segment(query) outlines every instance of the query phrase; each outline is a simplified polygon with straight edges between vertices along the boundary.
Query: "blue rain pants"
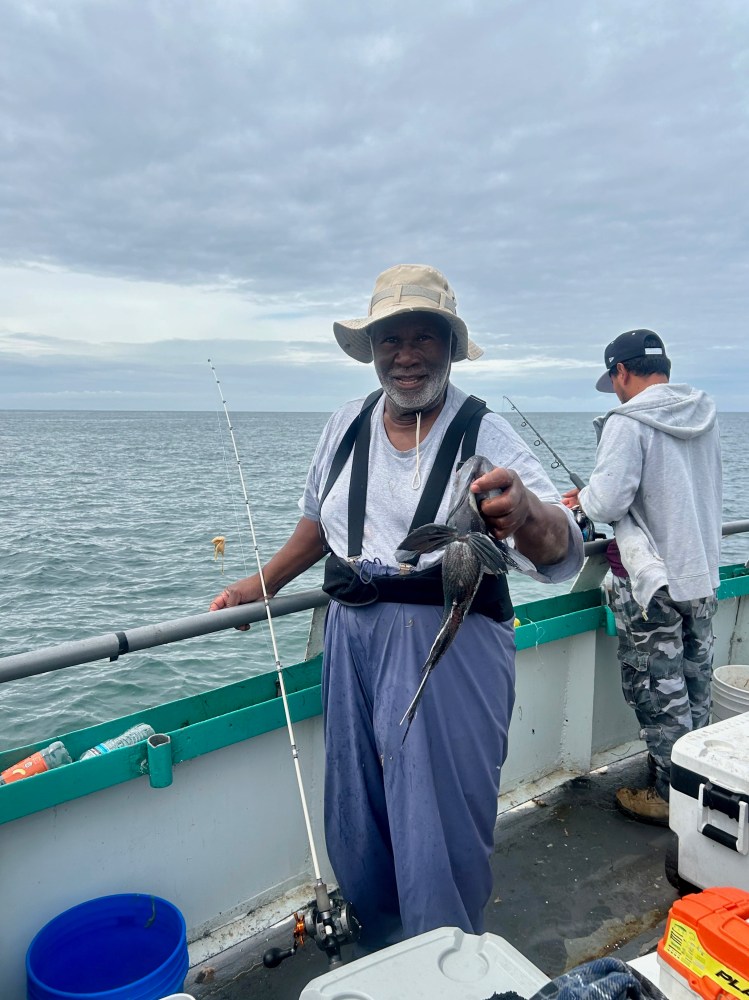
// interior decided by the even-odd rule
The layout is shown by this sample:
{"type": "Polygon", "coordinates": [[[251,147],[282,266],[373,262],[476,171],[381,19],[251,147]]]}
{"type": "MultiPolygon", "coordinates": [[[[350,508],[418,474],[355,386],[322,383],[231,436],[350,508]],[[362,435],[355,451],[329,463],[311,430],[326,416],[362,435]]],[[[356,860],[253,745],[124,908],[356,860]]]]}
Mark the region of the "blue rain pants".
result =
{"type": "Polygon", "coordinates": [[[483,933],[483,911],[492,890],[491,859],[501,767],[507,753],[507,736],[514,700],[514,632],[512,620],[500,624],[480,614],[467,615],[453,643],[432,672],[405,743],[401,720],[419,684],[422,669],[440,625],[442,609],[434,606],[382,603],[352,608],[332,601],[326,617],[323,680],[323,703],[326,747],[325,820],[327,850],[343,896],[352,902],[362,924],[361,947],[372,950],[441,926],[456,926],[469,933],[483,933]]]}

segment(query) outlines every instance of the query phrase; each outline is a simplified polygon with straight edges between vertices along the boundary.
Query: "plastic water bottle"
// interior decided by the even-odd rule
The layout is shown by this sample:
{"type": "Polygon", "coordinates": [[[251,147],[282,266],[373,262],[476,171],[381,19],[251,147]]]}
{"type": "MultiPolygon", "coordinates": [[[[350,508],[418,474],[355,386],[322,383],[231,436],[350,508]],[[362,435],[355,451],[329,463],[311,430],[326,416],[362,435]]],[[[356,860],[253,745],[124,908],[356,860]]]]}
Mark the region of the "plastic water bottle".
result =
{"type": "Polygon", "coordinates": [[[72,763],[72,759],[67,749],[61,741],[55,741],[48,746],[32,754],[4,771],[0,775],[0,784],[5,784],[67,764],[72,763]]]}
{"type": "Polygon", "coordinates": [[[156,733],[153,727],[145,723],[140,723],[124,732],[119,736],[106,740],[83,753],[79,759],[84,760],[98,756],[123,747],[134,745],[147,739],[156,733]]]}

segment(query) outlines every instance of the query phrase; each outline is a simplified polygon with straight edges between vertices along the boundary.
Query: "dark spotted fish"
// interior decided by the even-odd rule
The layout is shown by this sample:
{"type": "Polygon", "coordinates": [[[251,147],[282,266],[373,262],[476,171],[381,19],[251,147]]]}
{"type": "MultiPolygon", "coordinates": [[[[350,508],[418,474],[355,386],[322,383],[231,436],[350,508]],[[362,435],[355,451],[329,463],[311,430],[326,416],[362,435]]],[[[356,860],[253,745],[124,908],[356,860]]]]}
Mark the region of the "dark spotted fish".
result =
{"type": "Polygon", "coordinates": [[[455,477],[446,524],[428,524],[414,530],[403,541],[395,554],[399,562],[405,562],[416,556],[443,548],[442,569],[444,608],[441,625],[422,671],[422,680],[401,722],[408,720],[404,742],[424,691],[429,675],[454,639],[470,607],[485,572],[495,574],[506,573],[510,567],[527,570],[536,568],[528,559],[502,541],[496,542],[488,533],[478,505],[484,499],[501,494],[500,490],[476,494],[471,492],[470,487],[474,480],[495,468],[487,458],[476,455],[464,462],[455,477]]]}

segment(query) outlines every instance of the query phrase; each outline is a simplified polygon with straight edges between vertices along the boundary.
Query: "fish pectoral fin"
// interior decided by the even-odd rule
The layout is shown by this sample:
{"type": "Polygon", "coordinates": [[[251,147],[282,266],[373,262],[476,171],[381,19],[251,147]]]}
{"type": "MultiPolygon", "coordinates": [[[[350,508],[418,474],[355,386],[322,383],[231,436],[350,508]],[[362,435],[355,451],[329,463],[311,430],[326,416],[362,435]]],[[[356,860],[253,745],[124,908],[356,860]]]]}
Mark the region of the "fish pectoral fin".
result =
{"type": "Polygon", "coordinates": [[[535,571],[537,567],[532,561],[516,549],[509,546],[504,543],[500,543],[503,549],[505,560],[514,568],[520,571],[535,571]]]}
{"type": "Polygon", "coordinates": [[[471,532],[467,537],[468,543],[485,570],[494,574],[506,573],[508,568],[503,549],[498,547],[496,543],[487,534],[479,532],[471,532]]]}
{"type": "Polygon", "coordinates": [[[521,553],[502,541],[497,542],[488,535],[480,532],[472,532],[467,536],[467,540],[485,570],[493,574],[506,573],[511,568],[524,572],[535,571],[536,567],[533,562],[521,553]]]}
{"type": "Polygon", "coordinates": [[[409,533],[395,552],[395,558],[400,562],[404,562],[418,555],[435,551],[446,546],[458,536],[456,530],[448,525],[436,524],[426,524],[409,533]]]}

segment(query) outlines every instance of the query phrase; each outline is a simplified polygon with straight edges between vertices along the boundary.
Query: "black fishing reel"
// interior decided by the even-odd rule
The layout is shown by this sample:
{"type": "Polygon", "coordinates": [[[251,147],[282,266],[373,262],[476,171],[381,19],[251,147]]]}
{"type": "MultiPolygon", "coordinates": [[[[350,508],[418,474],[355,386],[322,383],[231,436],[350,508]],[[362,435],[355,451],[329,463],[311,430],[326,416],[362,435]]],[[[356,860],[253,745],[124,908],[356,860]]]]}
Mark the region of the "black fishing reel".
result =
{"type": "Polygon", "coordinates": [[[590,541],[597,537],[593,521],[585,514],[581,507],[575,507],[572,512],[575,520],[581,532],[584,542],[590,541]]]}
{"type": "Polygon", "coordinates": [[[315,941],[318,947],[328,955],[329,963],[332,967],[341,963],[341,946],[358,940],[361,928],[351,903],[346,900],[324,912],[315,907],[305,914],[305,928],[307,935],[315,941]]]}
{"type": "Polygon", "coordinates": [[[316,886],[316,903],[302,916],[295,914],[294,942],[290,949],[272,948],[267,950],[263,956],[263,964],[268,968],[275,968],[285,959],[294,955],[298,947],[303,945],[306,937],[314,940],[318,947],[327,954],[330,967],[336,966],[342,963],[341,946],[356,942],[360,934],[361,926],[351,903],[342,899],[334,902],[324,886],[316,886]]]}

